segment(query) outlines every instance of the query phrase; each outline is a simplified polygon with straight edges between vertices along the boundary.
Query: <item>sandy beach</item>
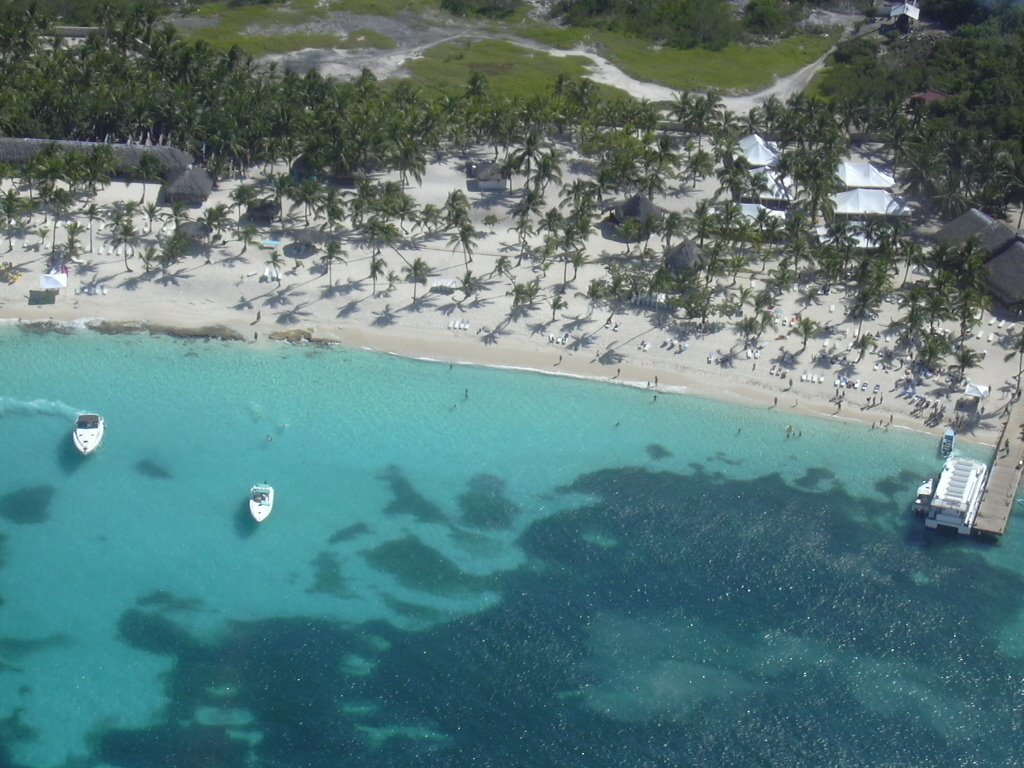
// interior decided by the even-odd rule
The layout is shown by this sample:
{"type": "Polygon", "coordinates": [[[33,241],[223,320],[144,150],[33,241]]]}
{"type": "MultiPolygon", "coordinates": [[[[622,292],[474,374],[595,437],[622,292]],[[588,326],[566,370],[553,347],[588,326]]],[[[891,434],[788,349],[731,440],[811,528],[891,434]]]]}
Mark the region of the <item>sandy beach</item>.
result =
{"type": "MultiPolygon", "coordinates": [[[[397,277],[393,286],[378,277],[375,294],[369,274],[370,248],[349,230],[339,231],[346,259],[333,265],[330,278],[315,252],[297,259],[287,255],[294,236],[324,223],[311,219],[308,229],[300,207],[287,214],[284,227],[262,232],[256,242],[245,249],[232,232],[165,271],[156,268],[144,274],[141,259],[115,254],[105,227],[97,219],[93,252],[86,250],[70,270],[68,287],[49,305],[29,305],[29,289],[38,289],[54,237],[52,231],[40,242],[41,213],[14,238],[12,251],[4,256],[22,276],[13,284],[0,286],[0,318],[12,322],[101,325],[106,331],[140,327],[227,336],[257,344],[300,339],[336,343],[417,358],[526,369],[650,388],[652,395],[679,393],[847,421],[862,429],[910,429],[939,434],[958,417],[956,406],[963,385],[952,386],[943,375],[920,381],[915,390],[929,401],[926,408],[901,396],[907,368],[889,324],[900,313],[896,304],[887,302],[878,318],[861,329],[876,335],[879,345],[861,358],[852,345],[859,326],[846,317],[842,292],[807,300],[794,290],[775,307],[777,323],[748,348],[737,330],[738,318],[712,317],[708,329],[651,299],[636,304],[590,300],[586,292],[592,280],[607,277],[606,264],[630,257],[628,246],[606,222],[587,242],[588,260],[575,275],[558,260],[547,268],[527,257],[506,276],[495,272],[496,261],[504,253],[515,266],[520,249],[508,210],[521,191],[521,177],[506,192],[479,192],[468,187],[462,157],[429,164],[422,183],[408,188],[419,203],[441,206],[452,189],[466,190],[479,238],[467,268],[485,281],[482,290],[467,299],[454,287],[467,269],[461,249],[449,247],[450,232],[424,233],[409,224],[403,241],[379,254],[397,277]],[[511,281],[539,284],[534,306],[512,310],[511,281]],[[434,271],[425,284],[413,285],[400,270],[415,258],[423,258],[434,271]],[[822,330],[805,344],[791,329],[799,316],[813,319],[822,330]],[[279,281],[271,279],[268,258],[275,247],[286,253],[279,281]],[[566,303],[552,312],[551,298],[558,292],[566,303]]],[[[987,313],[977,322],[975,346],[986,358],[968,377],[993,389],[976,412],[959,414],[959,431],[967,439],[994,446],[1013,387],[1017,360],[1003,360],[1015,324],[987,313]]],[[[654,202],[667,210],[686,212],[714,193],[718,182],[711,176],[693,188],[672,189],[654,202]]],[[[168,237],[169,223],[149,220],[140,212],[135,221],[140,237],[135,253],[168,237]]],[[[112,183],[99,192],[99,205],[140,199],[141,185],[112,183]]],[[[759,260],[751,260],[749,273],[721,284],[723,290],[757,289],[764,277],[759,260]]],[[[204,206],[228,204],[239,179],[222,182],[204,206]]],[[[587,163],[568,157],[562,184],[569,185],[587,163]]],[[[142,200],[154,202],[158,187],[148,185],[142,200]]],[[[548,205],[558,204],[554,184],[547,192],[548,205]]],[[[60,222],[55,240],[60,245],[68,222],[60,222]]],[[[658,254],[664,248],[655,235],[648,245],[658,254]]]]}

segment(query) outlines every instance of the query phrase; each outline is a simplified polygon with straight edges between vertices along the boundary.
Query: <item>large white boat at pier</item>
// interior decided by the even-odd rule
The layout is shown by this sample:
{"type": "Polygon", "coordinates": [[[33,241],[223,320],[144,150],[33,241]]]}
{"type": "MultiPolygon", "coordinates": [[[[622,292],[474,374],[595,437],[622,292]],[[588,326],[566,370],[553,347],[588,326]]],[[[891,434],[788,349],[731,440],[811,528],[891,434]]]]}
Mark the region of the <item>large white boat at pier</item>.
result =
{"type": "Polygon", "coordinates": [[[926,528],[948,527],[954,528],[961,534],[970,534],[981,503],[989,466],[980,461],[955,456],[947,459],[937,480],[924,483],[919,489],[913,508],[915,513],[924,517],[926,528]]]}

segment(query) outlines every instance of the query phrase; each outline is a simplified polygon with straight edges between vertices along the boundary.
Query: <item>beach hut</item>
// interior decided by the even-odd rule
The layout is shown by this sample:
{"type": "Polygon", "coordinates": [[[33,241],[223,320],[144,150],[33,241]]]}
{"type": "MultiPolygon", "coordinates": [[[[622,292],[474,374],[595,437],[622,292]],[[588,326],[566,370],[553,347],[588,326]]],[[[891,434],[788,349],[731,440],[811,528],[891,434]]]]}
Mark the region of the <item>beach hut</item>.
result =
{"type": "Polygon", "coordinates": [[[467,177],[476,183],[473,187],[478,191],[484,192],[491,191],[506,191],[509,177],[500,164],[495,162],[484,162],[482,163],[468,163],[467,168],[467,177]]]}
{"type": "Polygon", "coordinates": [[[168,205],[178,202],[194,207],[200,206],[206,201],[213,189],[213,180],[204,168],[191,167],[174,176],[164,184],[161,193],[163,202],[168,205]]]}
{"type": "Polygon", "coordinates": [[[199,243],[208,240],[212,232],[211,228],[205,223],[198,221],[187,221],[182,223],[177,227],[176,232],[186,241],[190,243],[199,243]]]}
{"type": "Polygon", "coordinates": [[[988,288],[997,299],[1009,308],[1021,308],[1024,304],[1024,241],[1018,239],[1003,250],[986,264],[988,288]]]}
{"type": "Polygon", "coordinates": [[[615,207],[611,216],[612,220],[621,227],[628,222],[633,221],[640,223],[649,222],[656,224],[661,223],[665,213],[658,207],[645,195],[637,194],[615,207]]]}
{"type": "Polygon", "coordinates": [[[269,226],[279,219],[281,212],[281,206],[275,201],[271,199],[255,202],[247,206],[246,215],[250,222],[259,226],[269,226]]]}
{"type": "Polygon", "coordinates": [[[678,277],[696,271],[703,263],[703,252],[699,245],[693,240],[689,239],[672,248],[664,257],[664,268],[673,275],[678,277]]]}

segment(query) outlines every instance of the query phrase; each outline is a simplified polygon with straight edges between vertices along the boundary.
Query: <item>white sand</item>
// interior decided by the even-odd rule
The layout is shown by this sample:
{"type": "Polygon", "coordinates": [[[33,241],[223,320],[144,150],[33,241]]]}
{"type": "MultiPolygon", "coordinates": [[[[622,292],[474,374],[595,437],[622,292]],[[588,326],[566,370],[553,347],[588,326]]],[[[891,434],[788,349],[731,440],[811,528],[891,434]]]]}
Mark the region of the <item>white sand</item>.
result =
{"type": "MultiPolygon", "coordinates": [[[[143,275],[139,258],[130,259],[131,273],[125,271],[123,257],[104,251],[109,242],[107,232],[98,231],[95,252],[84,254],[55,305],[28,306],[28,290],[38,288],[49,251],[49,240],[40,248],[38,235],[16,238],[15,249],[0,260],[13,262],[24,274],[15,285],[0,285],[0,319],[67,322],[95,319],[192,329],[221,325],[264,344],[274,332],[309,331],[314,338],[413,357],[523,368],[653,387],[659,392],[678,392],[859,422],[864,429],[873,424],[942,433],[942,421],[929,425],[894,388],[903,372],[882,367],[885,342],[859,362],[852,351],[842,374],[868,383],[868,391],[847,389],[841,411],[833,401],[836,367],[816,367],[813,357],[826,344],[842,352],[851,343],[857,326],[844,318],[843,295],[822,296],[821,304],[804,308],[796,292],[781,299],[780,311],[789,320],[801,311],[827,329],[828,336],[811,340],[806,347],[782,325],[762,336],[758,358],[747,357],[733,322],[717,324],[715,332],[699,335],[695,323],[656,309],[592,302],[585,296],[590,280],[607,276],[602,261],[622,259],[626,245],[597,232],[588,243],[589,259],[564,295],[569,305],[552,315],[548,300],[562,279],[562,264],[553,264],[545,275],[529,260],[514,270],[518,283],[537,279],[542,287],[535,309],[511,318],[510,281],[495,274],[481,294],[460,304],[461,292],[449,297],[427,291],[437,280],[458,279],[465,271],[462,254],[447,247],[449,232],[426,238],[415,233],[398,249],[409,260],[422,256],[436,271],[413,304],[413,284],[402,280],[390,292],[381,280],[374,296],[368,276],[369,250],[342,234],[349,261],[334,266],[332,287],[313,256],[297,264],[290,259],[281,283],[261,280],[269,251],[254,243],[245,254],[229,234],[227,243],[212,247],[210,265],[200,256],[190,256],[168,271],[143,275]],[[709,362],[709,358],[736,353],[731,367],[709,362]],[[865,407],[876,383],[880,387],[881,405],[865,407]],[[801,382],[801,373],[822,374],[824,383],[801,382]],[[106,295],[82,293],[90,285],[106,289],[106,295]],[[455,319],[469,323],[469,330],[449,329],[455,319]],[[770,375],[771,368],[785,364],[785,376],[770,375]],[[550,342],[548,336],[569,337],[565,345],[550,342]],[[612,313],[619,330],[605,326],[612,313]]],[[[990,324],[988,315],[978,325],[983,337],[973,346],[988,353],[983,365],[970,373],[973,380],[993,386],[983,417],[965,426],[967,437],[993,445],[1002,426],[998,414],[1008,401],[1016,361],[1005,362],[1002,346],[1011,327],[990,324]]],[[[468,192],[477,229],[490,212],[502,219],[492,232],[481,236],[470,267],[475,275],[489,275],[500,253],[518,254],[516,235],[508,230],[508,206],[516,200],[520,177],[512,194],[468,192]]],[[[442,205],[450,189],[467,187],[458,162],[431,164],[422,185],[409,189],[420,203],[442,205]]],[[[687,210],[713,190],[714,179],[656,201],[667,209],[687,210]]],[[[918,387],[918,392],[947,407],[947,422],[957,397],[939,376],[918,387]]],[[[99,203],[139,199],[141,185],[112,184],[100,194],[99,203]]],[[[885,339],[887,325],[900,311],[887,303],[880,318],[863,329],[885,339]]],[[[265,235],[289,243],[288,230],[304,228],[300,209],[293,211],[284,232],[265,235]]],[[[226,203],[236,182],[226,182],[206,204],[226,203]]],[[[390,269],[400,274],[403,260],[388,248],[382,254],[390,269]]],[[[158,222],[137,248],[157,242],[158,222]]],[[[739,280],[757,287],[757,274],[739,280]]],[[[148,224],[140,214],[137,227],[144,233],[148,224]]],[[[662,245],[653,237],[650,245],[660,254],[662,245]]],[[[563,181],[570,184],[574,176],[566,170],[563,181]]],[[[63,225],[56,238],[63,242],[63,225]]]]}

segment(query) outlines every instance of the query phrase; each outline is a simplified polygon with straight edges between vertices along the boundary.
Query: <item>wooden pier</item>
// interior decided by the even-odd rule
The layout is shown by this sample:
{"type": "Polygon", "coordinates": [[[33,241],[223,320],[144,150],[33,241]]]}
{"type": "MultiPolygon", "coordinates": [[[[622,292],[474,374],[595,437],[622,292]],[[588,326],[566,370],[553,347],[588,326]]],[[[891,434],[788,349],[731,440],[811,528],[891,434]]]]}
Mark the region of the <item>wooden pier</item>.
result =
{"type": "Polygon", "coordinates": [[[1008,525],[1024,470],[1024,409],[1019,398],[1011,403],[1007,419],[997,445],[995,458],[989,472],[980,507],[973,525],[973,530],[981,533],[999,535],[1004,534],[1008,525]],[[1003,450],[1008,440],[1009,450],[1003,450]]]}

